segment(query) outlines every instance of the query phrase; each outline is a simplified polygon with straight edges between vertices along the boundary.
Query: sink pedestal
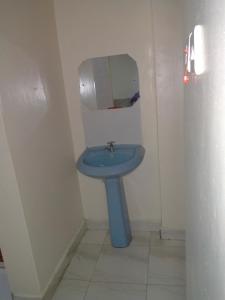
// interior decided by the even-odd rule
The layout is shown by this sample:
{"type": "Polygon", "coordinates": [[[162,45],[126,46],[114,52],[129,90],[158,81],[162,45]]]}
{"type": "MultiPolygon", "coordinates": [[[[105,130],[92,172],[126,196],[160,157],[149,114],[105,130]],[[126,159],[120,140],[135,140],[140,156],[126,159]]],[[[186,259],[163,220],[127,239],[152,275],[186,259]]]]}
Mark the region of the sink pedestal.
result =
{"type": "Polygon", "coordinates": [[[120,248],[127,247],[130,243],[132,239],[130,225],[128,212],[125,195],[122,178],[118,177],[111,177],[103,179],[106,187],[107,199],[108,208],[109,222],[110,234],[111,238],[112,246],[120,248]]]}
{"type": "Polygon", "coordinates": [[[77,163],[77,167],[80,171],[82,173],[88,176],[104,180],[106,188],[108,206],[109,224],[112,246],[120,248],[129,246],[132,239],[127,206],[123,185],[122,176],[129,174],[139,166],[144,157],[145,150],[141,145],[131,144],[118,144],[113,147],[113,152],[107,150],[105,146],[99,146],[87,148],[80,157],[77,163]]]}

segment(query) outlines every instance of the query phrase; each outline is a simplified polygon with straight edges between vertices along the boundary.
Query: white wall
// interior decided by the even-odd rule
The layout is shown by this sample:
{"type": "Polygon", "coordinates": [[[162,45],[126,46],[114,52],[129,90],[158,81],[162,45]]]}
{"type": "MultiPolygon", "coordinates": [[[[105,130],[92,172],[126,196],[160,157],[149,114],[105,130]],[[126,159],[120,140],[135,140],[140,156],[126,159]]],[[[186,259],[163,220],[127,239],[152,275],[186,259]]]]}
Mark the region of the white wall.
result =
{"type": "Polygon", "coordinates": [[[183,179],[184,175],[183,164],[183,103],[184,99],[183,88],[183,50],[184,46],[183,29],[183,0],[153,0],[154,30],[155,50],[156,72],[157,93],[158,113],[158,127],[159,151],[161,187],[162,209],[162,225],[164,229],[169,229],[182,230],[185,228],[184,205],[184,196],[183,179]]]}
{"type": "Polygon", "coordinates": [[[117,143],[138,144],[142,144],[143,140],[142,135],[141,124],[141,120],[140,101],[133,106],[117,110],[98,110],[92,111],[83,105],[82,106],[82,115],[85,137],[86,146],[90,146],[105,145],[109,141],[116,141],[117,143]]]}
{"type": "MultiPolygon", "coordinates": [[[[141,141],[146,149],[145,159],[139,168],[125,178],[125,186],[131,220],[139,222],[152,222],[161,223],[161,211],[159,183],[159,173],[157,139],[156,104],[154,74],[154,68],[151,17],[151,6],[149,0],[143,0],[139,1],[133,0],[112,1],[108,0],[89,0],[85,1],[67,0],[55,0],[55,12],[65,85],[74,145],[77,159],[86,146],[78,85],[79,80],[78,73],[78,67],[81,62],[88,58],[128,53],[138,63],[141,98],[139,104],[135,105],[133,109],[140,110],[140,116],[141,124],[136,128],[137,120],[133,124],[130,118],[130,132],[136,130],[143,133],[138,135],[137,141],[141,141]]],[[[104,186],[100,180],[93,179],[80,175],[79,179],[81,190],[82,201],[86,218],[92,221],[100,222],[107,219],[107,215],[104,186]]],[[[109,118],[109,111],[102,114],[104,124],[98,136],[104,136],[103,142],[114,139],[119,142],[126,142],[125,133],[121,139],[117,137],[115,132],[110,130],[110,122],[115,115],[113,111],[109,118]],[[104,133],[107,128],[107,139],[104,133]]],[[[127,112],[123,113],[133,115],[132,111],[127,112]]],[[[118,132],[118,125],[114,127],[118,132]]],[[[133,137],[134,143],[137,137],[133,137]]]]}
{"type": "Polygon", "coordinates": [[[0,145],[1,149],[0,162],[0,220],[0,243],[2,251],[4,255],[4,263],[7,269],[8,274],[12,291],[17,295],[22,293],[24,295],[38,295],[40,291],[40,286],[38,280],[30,239],[25,219],[17,180],[16,179],[15,171],[6,135],[2,113],[2,109],[1,107],[0,120],[0,145]],[[21,276],[21,270],[23,270],[23,276],[21,276]]]}
{"type": "Polygon", "coordinates": [[[0,197],[4,200],[0,202],[0,218],[1,226],[0,239],[12,289],[17,296],[38,296],[42,295],[58,263],[82,222],[82,213],[78,182],[74,165],[74,157],[60,66],[54,20],[52,1],[43,0],[39,1],[22,0],[18,1],[1,1],[0,20],[0,66],[1,134],[1,163],[0,174],[1,180],[0,197]]]}
{"type": "MultiPolygon", "coordinates": [[[[68,102],[75,149],[77,154],[81,153],[86,145],[102,144],[109,140],[115,140],[119,142],[142,143],[146,149],[146,157],[140,168],[125,178],[125,185],[130,213],[132,221],[156,222],[161,223],[166,229],[184,230],[183,161],[183,131],[182,127],[183,113],[182,66],[183,61],[182,54],[182,6],[180,1],[176,0],[153,1],[154,15],[154,24],[152,18],[151,1],[146,0],[138,1],[132,1],[124,0],[120,2],[99,0],[82,3],[74,0],[61,1],[55,0],[56,19],[68,102]],[[138,64],[141,99],[133,108],[119,112],[95,112],[91,115],[84,107],[83,111],[84,125],[82,123],[80,110],[79,91],[76,87],[77,79],[77,68],[80,62],[88,57],[122,54],[127,52],[138,64]],[[158,112],[156,106],[154,58],[156,65],[158,112]],[[86,129],[89,123],[92,130],[85,142],[84,129],[86,129]],[[157,131],[157,125],[156,118],[158,118],[158,128],[160,164],[158,160],[157,131]],[[155,48],[156,57],[154,57],[153,40],[155,41],[155,48]],[[154,39],[152,35],[152,25],[154,25],[154,39]],[[87,125],[85,118],[87,113],[89,121],[87,125]],[[160,184],[162,196],[162,205],[160,198],[160,184]],[[161,174],[161,183],[159,179],[159,167],[161,174]]],[[[97,221],[101,221],[107,218],[106,212],[104,187],[101,182],[81,176],[80,180],[82,199],[86,218],[97,221]]]]}
{"type": "Polygon", "coordinates": [[[224,57],[225,49],[225,37],[224,33],[225,23],[225,2],[221,0],[201,0],[197,1],[191,0],[186,2],[185,10],[187,15],[186,30],[186,38],[194,26],[199,24],[204,26],[206,34],[206,45],[207,71],[195,79],[185,90],[185,146],[187,194],[186,201],[187,225],[187,300],[210,300],[214,299],[221,300],[225,299],[225,288],[224,284],[225,276],[225,200],[225,110],[225,61],[224,57]]]}

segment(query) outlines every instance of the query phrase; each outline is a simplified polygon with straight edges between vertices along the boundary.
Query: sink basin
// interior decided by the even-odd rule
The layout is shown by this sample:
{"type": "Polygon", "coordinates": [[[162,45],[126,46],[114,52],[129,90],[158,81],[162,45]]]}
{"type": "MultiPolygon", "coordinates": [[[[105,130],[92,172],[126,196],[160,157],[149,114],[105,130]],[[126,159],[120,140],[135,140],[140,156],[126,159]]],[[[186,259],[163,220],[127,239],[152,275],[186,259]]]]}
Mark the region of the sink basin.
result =
{"type": "Polygon", "coordinates": [[[111,152],[104,148],[106,146],[102,146],[87,148],[78,160],[77,167],[80,171],[82,173],[88,176],[98,178],[102,178],[122,176],[127,174],[136,168],[141,162],[144,156],[145,149],[140,145],[127,145],[119,144],[114,146],[114,152],[111,152]]]}
{"type": "Polygon", "coordinates": [[[91,177],[103,179],[105,185],[107,198],[109,221],[109,225],[112,247],[127,247],[130,243],[132,239],[129,217],[123,183],[122,176],[127,174],[134,170],[142,162],[145,151],[141,145],[129,145],[119,144],[113,146],[113,151],[112,152],[104,146],[102,146],[87,148],[80,157],[77,163],[77,167],[81,173],[91,177]]]}

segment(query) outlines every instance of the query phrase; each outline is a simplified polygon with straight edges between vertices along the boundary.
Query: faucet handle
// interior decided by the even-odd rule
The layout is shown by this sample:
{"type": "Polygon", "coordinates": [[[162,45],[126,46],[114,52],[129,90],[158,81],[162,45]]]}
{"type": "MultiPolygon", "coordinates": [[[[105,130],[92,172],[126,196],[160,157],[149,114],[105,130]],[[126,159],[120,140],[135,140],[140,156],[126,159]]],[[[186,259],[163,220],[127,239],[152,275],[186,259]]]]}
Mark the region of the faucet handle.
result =
{"type": "Polygon", "coordinates": [[[109,141],[108,143],[107,141],[107,145],[113,145],[117,142],[113,141],[109,141]]]}

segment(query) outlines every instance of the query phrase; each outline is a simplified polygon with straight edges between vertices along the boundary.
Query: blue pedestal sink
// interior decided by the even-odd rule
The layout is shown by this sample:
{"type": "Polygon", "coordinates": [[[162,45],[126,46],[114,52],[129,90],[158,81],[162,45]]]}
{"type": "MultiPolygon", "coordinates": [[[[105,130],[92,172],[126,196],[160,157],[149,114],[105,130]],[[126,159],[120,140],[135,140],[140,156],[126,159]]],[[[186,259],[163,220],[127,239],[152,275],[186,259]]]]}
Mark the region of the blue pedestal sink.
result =
{"type": "Polygon", "coordinates": [[[106,189],[108,209],[110,234],[113,247],[127,247],[131,241],[132,237],[131,232],[128,212],[123,185],[122,176],[127,174],[134,170],[142,162],[145,151],[141,145],[127,145],[119,144],[117,145],[111,145],[111,147],[100,146],[96,147],[87,148],[80,157],[77,163],[77,167],[81,173],[91,177],[103,179],[106,189]]]}

